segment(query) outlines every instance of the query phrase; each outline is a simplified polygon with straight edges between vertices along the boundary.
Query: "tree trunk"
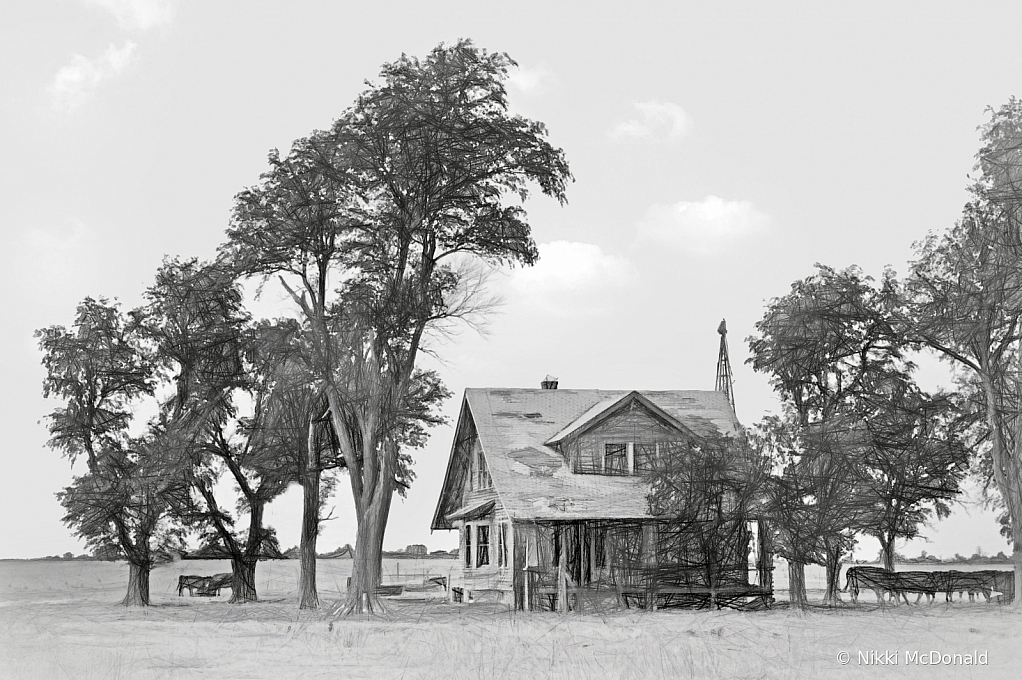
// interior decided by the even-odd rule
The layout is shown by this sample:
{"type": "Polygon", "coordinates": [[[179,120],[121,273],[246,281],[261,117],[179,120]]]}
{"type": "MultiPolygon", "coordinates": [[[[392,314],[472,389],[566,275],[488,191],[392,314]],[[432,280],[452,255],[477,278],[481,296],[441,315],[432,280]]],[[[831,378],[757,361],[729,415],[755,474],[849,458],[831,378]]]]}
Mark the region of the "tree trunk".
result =
{"type": "Polygon", "coordinates": [[[894,560],[894,554],[895,538],[881,533],[876,536],[881,544],[881,559],[883,568],[888,571],[895,571],[894,560]]]}
{"type": "Polygon", "coordinates": [[[232,558],[232,595],[229,603],[236,604],[258,601],[255,580],[255,572],[258,559],[250,556],[239,559],[232,558]]]}
{"type": "MultiPolygon", "coordinates": [[[[1012,607],[1015,611],[1022,612],[1022,548],[1016,547],[1013,551],[1014,573],[1014,589],[1012,607]]],[[[1016,537],[1014,544],[1018,546],[1022,545],[1016,537]]]]}
{"type": "MultiPolygon", "coordinates": [[[[265,502],[257,497],[249,497],[250,522],[245,550],[241,555],[232,556],[232,565],[233,579],[231,603],[239,604],[258,600],[255,578],[255,573],[259,556],[262,551],[263,532],[262,525],[265,502]]],[[[237,545],[233,544],[228,547],[237,550],[237,545]]]]}
{"type": "Polygon", "coordinates": [[[307,445],[300,448],[298,455],[303,493],[303,515],[300,542],[300,576],[299,587],[300,609],[317,609],[319,605],[316,577],[316,550],[319,525],[321,473],[317,442],[315,413],[309,419],[307,445]]]}
{"type": "MultiPolygon", "coordinates": [[[[1012,610],[1017,613],[1022,613],[1022,459],[1022,420],[1016,420],[1018,424],[1014,439],[1014,445],[1009,448],[1009,443],[1003,429],[1004,417],[997,407],[997,396],[992,377],[986,371],[979,372],[984,391],[987,423],[990,430],[994,481],[1006,505],[1011,526],[1014,570],[1014,592],[1012,610]]],[[[1022,369],[1022,350],[1016,356],[1022,369]]],[[[982,365],[987,366],[987,360],[982,365]]]]}
{"type": "Polygon", "coordinates": [[[320,471],[316,469],[307,469],[303,481],[303,515],[300,548],[300,609],[317,609],[319,605],[316,577],[316,553],[319,522],[319,511],[320,471]]]}
{"type": "Polygon", "coordinates": [[[826,551],[826,589],[824,602],[829,605],[835,605],[840,604],[841,600],[839,595],[840,587],[841,557],[842,551],[840,546],[834,547],[828,545],[826,551]]]}
{"type": "Polygon", "coordinates": [[[788,560],[789,586],[789,598],[791,605],[799,610],[804,610],[808,605],[808,601],[805,584],[804,564],[795,562],[788,560]]]}
{"type": "Polygon", "coordinates": [[[125,606],[146,606],[150,605],[150,590],[149,585],[151,565],[150,563],[139,564],[129,561],[129,581],[126,595],[121,604],[125,606]]]}
{"type": "Polygon", "coordinates": [[[395,491],[392,487],[381,500],[382,507],[380,508],[379,529],[378,533],[379,545],[378,559],[380,563],[379,572],[382,576],[382,557],[383,545],[387,524],[388,526],[389,516],[395,491]]]}
{"type": "Polygon", "coordinates": [[[379,490],[359,519],[351,579],[345,602],[339,611],[343,614],[370,613],[381,613],[386,610],[375,591],[381,582],[382,558],[382,536],[386,523],[386,511],[389,507],[389,503],[384,503],[383,495],[379,490]]]}
{"type": "MultiPolygon", "coordinates": [[[[1011,609],[1017,613],[1022,613],[1022,517],[1022,513],[1016,512],[1009,515],[1011,524],[1011,534],[1013,547],[1012,560],[1014,567],[1014,589],[1011,609]]],[[[1014,492],[1014,503],[1007,503],[1010,512],[1012,508],[1022,508],[1022,494],[1017,486],[1014,492]]],[[[1002,489],[1002,496],[1006,492],[1011,493],[1011,491],[1002,489]]]]}
{"type": "Polygon", "coordinates": [[[1009,452],[1002,450],[1001,456],[993,458],[996,466],[1000,457],[1005,467],[1010,469],[1001,475],[1000,481],[995,474],[995,482],[1002,482],[997,485],[1006,505],[1011,526],[1012,559],[1014,566],[1014,591],[1011,609],[1017,613],[1022,613],[1022,460],[1022,430],[1015,434],[1016,440],[1013,455],[1005,455],[1009,452]]]}

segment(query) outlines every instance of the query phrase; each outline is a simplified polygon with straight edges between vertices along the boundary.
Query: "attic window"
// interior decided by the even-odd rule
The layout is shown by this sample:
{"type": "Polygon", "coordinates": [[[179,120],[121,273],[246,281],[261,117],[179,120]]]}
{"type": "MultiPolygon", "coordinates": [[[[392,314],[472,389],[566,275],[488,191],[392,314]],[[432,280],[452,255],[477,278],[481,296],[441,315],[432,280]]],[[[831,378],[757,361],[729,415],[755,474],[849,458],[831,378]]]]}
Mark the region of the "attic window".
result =
{"type": "Polygon", "coordinates": [[[487,467],[486,460],[481,450],[477,450],[477,480],[476,489],[484,489],[492,487],[492,480],[487,467]]]}
{"type": "Polygon", "coordinates": [[[622,443],[606,443],[604,446],[604,463],[603,468],[605,473],[610,474],[628,474],[630,471],[628,451],[630,444],[622,443]]]}

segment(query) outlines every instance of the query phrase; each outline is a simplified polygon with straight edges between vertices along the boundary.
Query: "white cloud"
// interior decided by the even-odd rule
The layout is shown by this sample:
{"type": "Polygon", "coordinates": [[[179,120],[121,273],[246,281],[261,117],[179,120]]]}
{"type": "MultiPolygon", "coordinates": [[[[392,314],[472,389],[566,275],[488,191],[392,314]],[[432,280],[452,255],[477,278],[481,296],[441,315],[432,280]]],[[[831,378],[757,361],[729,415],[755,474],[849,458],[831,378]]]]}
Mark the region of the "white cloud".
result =
{"type": "Polygon", "coordinates": [[[669,206],[655,205],[648,209],[644,218],[638,225],[639,237],[668,245],[676,249],[700,255],[706,255],[714,253],[746,236],[762,231],[769,225],[769,217],[748,201],[728,201],[711,195],[700,201],[691,202],[683,201],[669,206]]]}
{"type": "Polygon", "coordinates": [[[169,24],[173,17],[173,0],[85,0],[86,4],[107,10],[117,21],[122,30],[144,30],[169,24]]]}
{"type": "Polygon", "coordinates": [[[677,140],[684,136],[691,126],[691,118],[678,104],[656,100],[634,103],[640,117],[625,121],[616,125],[611,132],[612,138],[640,138],[665,137],[669,140],[677,140]]]}
{"type": "Polygon", "coordinates": [[[544,312],[574,315],[602,312],[609,299],[638,281],[638,273],[634,266],[626,257],[605,253],[599,245],[577,242],[555,241],[547,244],[539,244],[540,259],[535,266],[513,270],[510,282],[511,292],[531,306],[544,312]]]}
{"type": "Polygon", "coordinates": [[[60,110],[71,112],[78,108],[90,98],[92,91],[104,81],[116,77],[121,74],[131,61],[137,45],[129,39],[120,49],[111,43],[103,54],[95,59],[91,60],[79,54],[72,55],[71,63],[59,69],[49,90],[53,96],[55,106],[60,110]]]}
{"type": "Polygon", "coordinates": [[[544,66],[540,65],[535,67],[520,66],[509,73],[508,81],[511,86],[524,94],[538,94],[547,91],[554,83],[556,79],[552,72],[544,66]]]}

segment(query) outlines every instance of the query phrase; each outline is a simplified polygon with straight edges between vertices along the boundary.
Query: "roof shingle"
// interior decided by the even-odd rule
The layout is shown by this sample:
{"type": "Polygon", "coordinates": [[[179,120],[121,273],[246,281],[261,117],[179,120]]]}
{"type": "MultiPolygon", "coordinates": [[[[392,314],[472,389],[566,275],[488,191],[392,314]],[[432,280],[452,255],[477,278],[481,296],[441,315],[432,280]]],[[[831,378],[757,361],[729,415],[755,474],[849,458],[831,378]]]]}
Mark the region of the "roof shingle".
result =
{"type": "MultiPolygon", "coordinates": [[[[638,477],[574,474],[562,456],[544,443],[571,424],[591,420],[604,408],[610,408],[631,391],[535,389],[469,388],[465,395],[498,497],[508,514],[515,519],[556,520],[585,519],[635,519],[649,517],[647,503],[648,486],[638,477]]],[[[669,414],[697,435],[736,432],[737,422],[724,393],[712,391],[639,391],[641,395],[669,414]]]]}

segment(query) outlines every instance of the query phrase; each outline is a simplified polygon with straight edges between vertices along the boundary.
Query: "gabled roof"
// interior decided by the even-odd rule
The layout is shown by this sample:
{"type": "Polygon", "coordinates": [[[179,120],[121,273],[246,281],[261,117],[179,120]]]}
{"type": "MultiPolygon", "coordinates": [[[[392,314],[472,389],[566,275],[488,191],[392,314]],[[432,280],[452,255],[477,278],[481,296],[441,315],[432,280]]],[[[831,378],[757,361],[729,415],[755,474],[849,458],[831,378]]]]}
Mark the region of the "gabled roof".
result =
{"type": "MultiPolygon", "coordinates": [[[[648,487],[640,477],[574,474],[564,457],[547,444],[569,434],[592,426],[631,397],[683,431],[699,436],[734,433],[739,425],[725,394],[713,391],[658,391],[471,388],[466,390],[456,441],[470,418],[475,427],[499,503],[511,518],[551,521],[577,519],[636,519],[649,517],[647,502],[648,487]]],[[[451,528],[446,516],[459,510],[460,490],[451,488],[454,449],[433,523],[433,529],[451,528]]]]}
{"type": "Polygon", "coordinates": [[[574,434],[581,434],[602,422],[621,410],[631,402],[637,402],[653,415],[678,430],[690,435],[695,434],[676,418],[662,409],[640,393],[634,390],[615,397],[599,402],[587,410],[580,416],[567,425],[545,442],[549,447],[574,434]]]}

